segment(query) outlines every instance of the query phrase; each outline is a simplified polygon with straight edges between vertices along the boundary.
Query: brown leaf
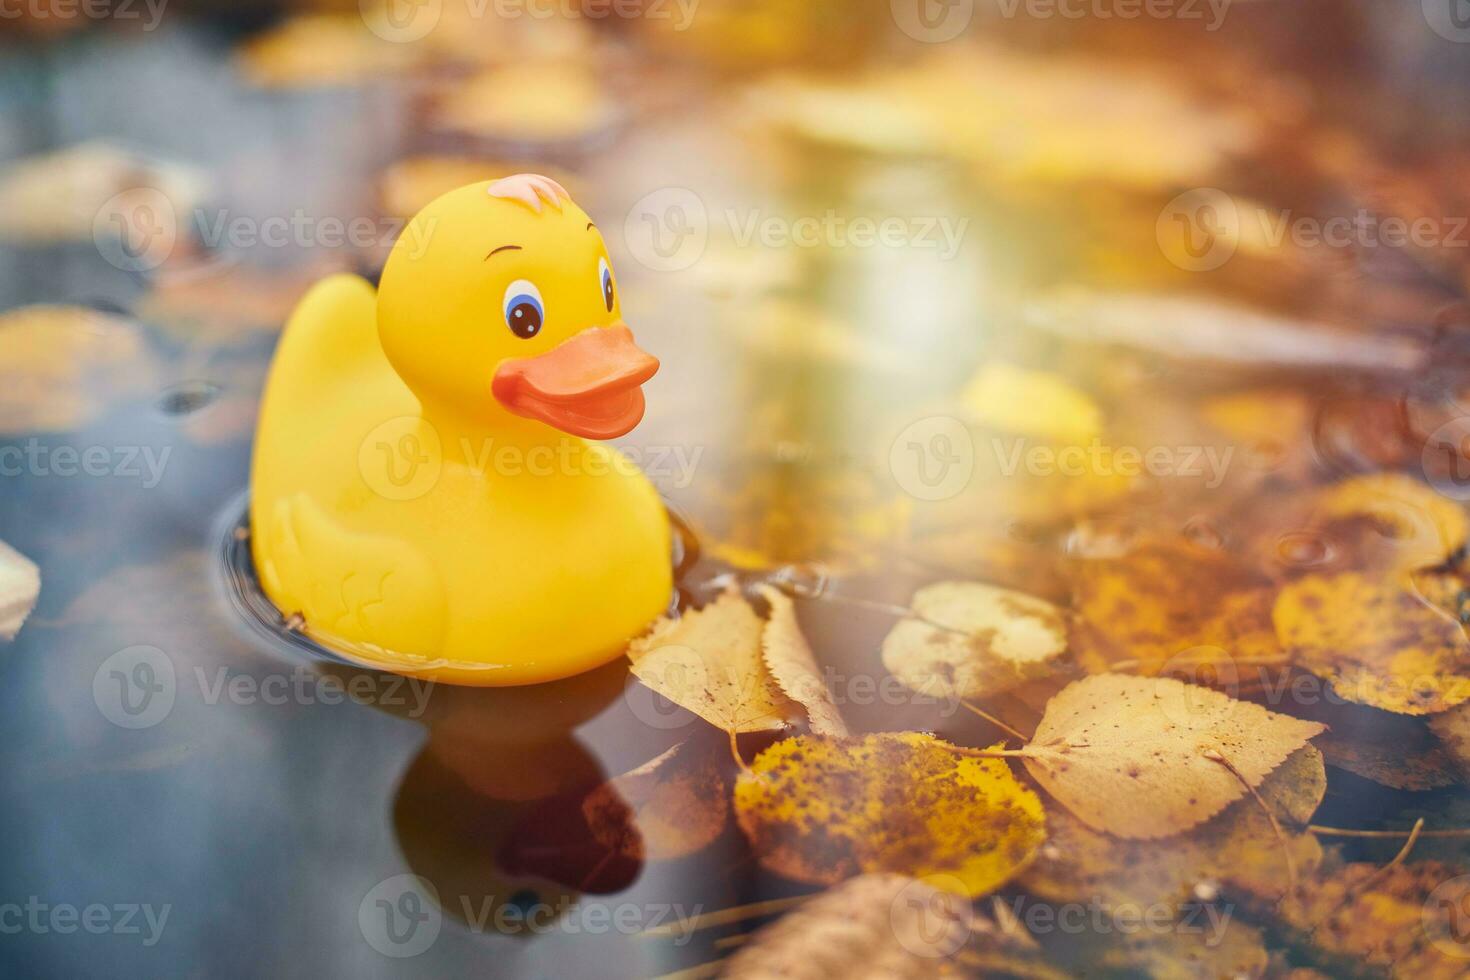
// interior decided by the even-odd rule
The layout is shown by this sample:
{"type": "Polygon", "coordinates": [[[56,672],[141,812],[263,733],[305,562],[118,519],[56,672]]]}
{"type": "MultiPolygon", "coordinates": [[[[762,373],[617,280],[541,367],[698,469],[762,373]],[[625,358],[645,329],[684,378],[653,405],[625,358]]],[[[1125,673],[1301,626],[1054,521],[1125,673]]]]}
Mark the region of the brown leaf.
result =
{"type": "Polygon", "coordinates": [[[956,969],[961,962],[999,975],[1054,979],[1064,975],[1042,963],[1034,943],[975,913],[967,900],[916,878],[895,874],[866,874],[851,879],[810,900],[755,933],[749,943],[730,958],[721,976],[749,980],[777,977],[810,980],[927,980],[947,968],[956,969]]]}
{"type": "Polygon", "coordinates": [[[1355,517],[1368,518],[1386,530],[1394,567],[1411,570],[1440,564],[1464,546],[1470,529],[1463,507],[1421,482],[1401,473],[1386,472],[1357,476],[1342,481],[1321,492],[1317,502],[1319,513],[1328,520],[1355,517]]]}
{"type": "Polygon", "coordinates": [[[994,890],[1026,866],[1045,837],[1041,800],[1017,781],[1003,761],[960,757],[950,746],[929,735],[907,732],[846,738],[806,735],[786,739],[765,750],[738,780],[734,796],[737,819],[764,867],[803,882],[830,884],[864,872],[887,871],[929,877],[940,887],[974,896],[994,890]]]}
{"type": "Polygon", "coordinates": [[[1048,792],[1090,827],[1121,837],[1149,839],[1174,835],[1201,823],[1247,792],[1241,777],[1253,787],[1324,727],[1319,724],[1297,720],[1209,689],[1169,679],[1105,674],[1085,678],[1066,687],[1049,704],[1024,757],[1027,769],[1048,792]],[[1236,768],[1238,776],[1206,753],[1219,753],[1236,768]]]}
{"type": "Polygon", "coordinates": [[[603,784],[582,800],[583,813],[594,836],[605,846],[635,860],[674,860],[702,849],[721,835],[728,822],[729,784],[712,754],[683,742],[641,766],[603,784]]]}
{"type": "Polygon", "coordinates": [[[762,650],[766,667],[783,692],[806,709],[812,731],[816,734],[846,736],[849,732],[823,680],[810,647],[801,630],[792,600],[774,587],[764,585],[760,592],[770,605],[770,616],[762,632],[762,650]]]}
{"type": "Polygon", "coordinates": [[[975,582],[938,582],[916,591],[910,604],[917,616],[897,622],[882,644],[883,665],[909,689],[938,699],[974,698],[997,694],[1048,671],[1049,664],[1066,649],[1066,628],[1060,609],[1047,602],[1029,595],[975,582]]]}
{"type": "Polygon", "coordinates": [[[1465,703],[1442,713],[1432,716],[1428,722],[1431,731],[1436,735],[1443,745],[1444,750],[1453,761],[1463,779],[1470,779],[1470,703],[1465,703]]]}
{"type": "Polygon", "coordinates": [[[1327,730],[1313,741],[1330,765],[1394,789],[1424,791],[1452,785],[1460,780],[1453,757],[1430,731],[1434,720],[1447,717],[1451,712],[1434,716],[1428,724],[1422,719],[1341,701],[1325,695],[1309,702],[1306,698],[1295,698],[1288,708],[1291,715],[1326,724],[1327,730]]]}
{"type": "Polygon", "coordinates": [[[658,694],[696,714],[718,728],[735,733],[783,729],[790,704],[764,665],[761,648],[763,623],[741,594],[732,588],[702,609],[689,611],[677,620],[662,618],[648,635],[632,642],[628,651],[633,675],[658,694]]]}

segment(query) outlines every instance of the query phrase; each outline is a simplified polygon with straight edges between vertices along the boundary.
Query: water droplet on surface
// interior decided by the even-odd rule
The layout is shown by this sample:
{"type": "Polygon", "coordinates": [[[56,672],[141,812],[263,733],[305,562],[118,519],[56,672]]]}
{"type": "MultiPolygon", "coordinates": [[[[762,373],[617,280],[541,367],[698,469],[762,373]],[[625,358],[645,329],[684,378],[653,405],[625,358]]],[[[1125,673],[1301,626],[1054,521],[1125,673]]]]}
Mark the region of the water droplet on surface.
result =
{"type": "Polygon", "coordinates": [[[208,381],[195,380],[183,382],[167,389],[159,396],[158,407],[163,413],[173,416],[181,416],[193,413],[205,407],[217,398],[221,390],[220,386],[208,381]]]}
{"type": "Polygon", "coordinates": [[[1185,523],[1182,532],[1186,538],[1196,545],[1214,550],[1219,550],[1223,548],[1225,543],[1224,535],[1207,520],[1200,517],[1194,517],[1185,523]]]}
{"type": "Polygon", "coordinates": [[[1291,567],[1304,568],[1324,564],[1329,560],[1332,554],[1331,548],[1321,536],[1311,532],[1291,532],[1279,537],[1277,544],[1277,554],[1281,561],[1291,567]]]}
{"type": "Polygon", "coordinates": [[[798,598],[814,598],[824,594],[830,582],[830,576],[821,564],[814,562],[787,564],[774,571],[767,579],[770,584],[788,595],[798,598]]]}

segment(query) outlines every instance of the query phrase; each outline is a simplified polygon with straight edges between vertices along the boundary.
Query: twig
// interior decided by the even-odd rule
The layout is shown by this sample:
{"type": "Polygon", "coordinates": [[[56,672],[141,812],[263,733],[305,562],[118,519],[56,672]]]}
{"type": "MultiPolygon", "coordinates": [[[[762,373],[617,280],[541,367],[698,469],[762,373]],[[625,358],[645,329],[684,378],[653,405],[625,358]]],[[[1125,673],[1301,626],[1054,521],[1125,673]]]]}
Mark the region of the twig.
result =
{"type": "Polygon", "coordinates": [[[642,938],[654,938],[686,935],[702,929],[729,924],[781,912],[804,902],[811,896],[802,895],[753,903],[724,909],[691,917],[684,920],[646,929],[636,934],[642,938]]]}
{"type": "Polygon", "coordinates": [[[1298,887],[1297,869],[1289,844],[1275,814],[1256,789],[1227,757],[1217,750],[1209,749],[1203,753],[1204,757],[1222,765],[1230,771],[1245,787],[1265,814],[1282,849],[1288,875],[1288,891],[1286,897],[1294,896],[1298,887]]]}
{"type": "Polygon", "coordinates": [[[1414,836],[1422,838],[1455,838],[1470,837],[1470,828],[1460,828],[1436,830],[1424,830],[1416,833],[1417,828],[1409,830],[1365,830],[1338,828],[1312,824],[1307,826],[1306,830],[1314,834],[1358,838],[1400,838],[1414,836]]]}
{"type": "Polygon", "coordinates": [[[1021,732],[966,700],[960,699],[959,703],[964,707],[994,725],[1011,734],[1023,742],[1029,742],[1029,738],[1021,732]]]}
{"type": "Polygon", "coordinates": [[[1394,858],[1356,885],[1352,891],[1344,891],[1342,896],[1324,916],[1313,926],[1312,936],[1325,924],[1337,915],[1352,899],[1355,895],[1367,893],[1371,886],[1404,861],[1421,835],[1424,820],[1421,816],[1416,822],[1404,844],[1394,858]]]}
{"type": "Polygon", "coordinates": [[[886,614],[900,618],[913,619],[935,628],[965,636],[970,636],[971,632],[928,619],[910,607],[832,592],[821,591],[803,597],[816,601],[829,601],[886,614]]]}
{"type": "Polygon", "coordinates": [[[981,750],[962,746],[946,745],[951,751],[964,756],[976,758],[1012,758],[1016,757],[1035,758],[1037,754],[1029,747],[1013,750],[981,750]]]}
{"type": "Polygon", "coordinates": [[[740,751],[735,730],[733,728],[727,730],[730,751],[734,760],[743,771],[747,773],[751,772],[750,768],[743,758],[740,751]]]}

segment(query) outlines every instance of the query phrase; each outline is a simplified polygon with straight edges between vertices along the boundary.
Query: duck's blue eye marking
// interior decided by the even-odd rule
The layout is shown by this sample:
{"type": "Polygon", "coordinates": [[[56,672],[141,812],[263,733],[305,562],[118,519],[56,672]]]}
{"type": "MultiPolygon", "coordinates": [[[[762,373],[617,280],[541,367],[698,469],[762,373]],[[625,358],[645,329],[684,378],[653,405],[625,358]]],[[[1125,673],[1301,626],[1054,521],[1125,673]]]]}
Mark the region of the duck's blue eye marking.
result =
{"type": "Polygon", "coordinates": [[[521,279],[513,282],[507,286],[504,296],[503,309],[506,322],[511,331],[517,336],[523,339],[530,339],[538,334],[544,322],[544,304],[538,288],[528,280],[521,279]]]}
{"type": "Polygon", "coordinates": [[[614,303],[614,290],[611,272],[606,259],[599,259],[599,282],[607,311],[611,313],[614,303]]]}

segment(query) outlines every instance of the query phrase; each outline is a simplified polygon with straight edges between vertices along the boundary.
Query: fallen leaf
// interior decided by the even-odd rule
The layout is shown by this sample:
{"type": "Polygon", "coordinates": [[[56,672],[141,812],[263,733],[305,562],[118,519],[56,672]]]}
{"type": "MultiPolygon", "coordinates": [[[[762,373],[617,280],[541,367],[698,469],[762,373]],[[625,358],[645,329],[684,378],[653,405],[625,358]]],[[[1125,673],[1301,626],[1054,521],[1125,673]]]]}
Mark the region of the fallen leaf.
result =
{"type": "Polygon", "coordinates": [[[39,305],[20,308],[0,315],[0,433],[60,432],[80,428],[98,417],[114,398],[146,390],[152,385],[153,369],[138,330],[126,321],[84,307],[39,305]]]}
{"type": "MultiPolygon", "coordinates": [[[[1147,841],[1124,841],[1090,828],[1066,811],[1048,814],[1048,841],[1018,881],[1029,892],[1053,902],[1100,901],[1109,906],[1171,904],[1192,900],[1197,887],[1214,881],[1268,902],[1287,894],[1290,878],[1282,846],[1258,801],[1244,796],[1202,824],[1170,840],[1166,849],[1147,841]]],[[[1323,858],[1316,836],[1303,830],[1322,800],[1328,783],[1321,753],[1309,744],[1295,751],[1263,780],[1257,792],[1279,820],[1298,875],[1312,874],[1323,858]]]]}
{"type": "Polygon", "coordinates": [[[1367,576],[1356,573],[1306,576],[1282,587],[1272,615],[1280,643],[1297,665],[1329,682],[1338,695],[1348,700],[1404,714],[1433,714],[1470,699],[1470,643],[1458,621],[1427,601],[1397,576],[1367,576]]]}
{"type": "Polygon", "coordinates": [[[602,845],[636,861],[677,859],[699,851],[720,836],[728,823],[729,785],[713,755],[683,742],[641,766],[606,782],[591,792],[582,802],[583,814],[593,834],[602,845]]]}
{"type": "Polygon", "coordinates": [[[1029,370],[999,361],[985,363],[966,386],[961,397],[966,413],[978,424],[1010,433],[1077,445],[1085,444],[1100,435],[1103,414],[1092,398],[1063,378],[1050,372],[1029,370]]]}
{"type": "Polygon", "coordinates": [[[856,876],[809,900],[753,934],[749,942],[729,958],[721,975],[732,980],[780,977],[800,980],[924,980],[961,965],[999,975],[1035,978],[1059,978],[1064,975],[1042,963],[1036,944],[976,913],[965,898],[905,875],[876,873],[856,876]]]}
{"type": "Polygon", "coordinates": [[[1385,867],[1367,863],[1351,863],[1306,883],[1296,899],[1282,904],[1279,917],[1287,927],[1300,932],[1300,942],[1359,970],[1364,965],[1390,971],[1392,976],[1417,980],[1463,980],[1470,955],[1470,936],[1465,935],[1464,910],[1470,907],[1470,877],[1452,866],[1433,861],[1418,861],[1385,867]]]}
{"type": "Polygon", "coordinates": [[[762,633],[762,650],[766,667],[785,695],[806,709],[812,732],[821,735],[845,736],[849,733],[816,664],[815,658],[801,630],[792,600],[774,587],[763,586],[760,593],[770,605],[770,615],[762,633]]]}
{"type": "Polygon", "coordinates": [[[37,602],[41,585],[39,569],[33,562],[3,542],[0,542],[0,641],[10,641],[14,639],[37,602]]]}
{"type": "Polygon", "coordinates": [[[783,729],[790,704],[765,666],[761,649],[763,622],[737,590],[731,589],[703,608],[686,612],[680,619],[660,619],[649,634],[631,643],[628,652],[632,673],[647,687],[719,728],[734,733],[783,729]]]}
{"type": "Polygon", "coordinates": [[[1019,783],[1002,760],[966,758],[932,736],[918,733],[884,733],[854,739],[809,735],[787,738],[762,752],[737,782],[734,798],[737,818],[762,865],[779,874],[802,882],[831,884],[864,872],[890,871],[922,877],[933,875],[942,887],[973,897],[997,888],[1027,866],[1045,837],[1043,807],[1034,793],[1019,783]]]}
{"type": "Polygon", "coordinates": [[[1447,711],[1432,716],[1428,721],[1431,731],[1438,737],[1446,752],[1455,763],[1462,779],[1470,780],[1470,703],[1463,703],[1447,711]]]}
{"type": "Polygon", "coordinates": [[[939,582],[917,590],[910,604],[916,616],[899,621],[882,642],[883,665],[906,687],[918,693],[948,700],[989,696],[1046,673],[1052,661],[1065,651],[1067,643],[1066,626],[1061,612],[1055,605],[1029,595],[976,582],[939,582]]]}
{"type": "Polygon", "coordinates": [[[1088,826],[1124,838],[1148,839],[1171,836],[1201,823],[1247,792],[1243,779],[1253,788],[1324,726],[1294,719],[1206,688],[1171,679],[1102,674],[1075,681],[1051,700],[1024,757],[1027,770],[1048,792],[1088,826]],[[1205,754],[1214,752],[1228,760],[1240,776],[1205,754]]]}
{"type": "Polygon", "coordinates": [[[1332,696],[1333,692],[1311,691],[1297,697],[1287,690],[1290,700],[1289,713],[1296,717],[1323,723],[1327,729],[1313,741],[1329,764],[1390,788],[1414,791],[1425,791],[1455,784],[1460,780],[1453,756],[1435,737],[1430,728],[1434,720],[1446,717],[1453,712],[1434,716],[1428,723],[1423,719],[1347,702],[1332,696]]]}
{"type": "Polygon", "coordinates": [[[1317,504],[1319,512],[1326,520],[1366,516],[1389,531],[1391,548],[1397,568],[1411,570],[1438,565],[1465,546],[1470,527],[1462,505],[1443,496],[1427,485],[1402,473],[1378,473],[1353,477],[1333,485],[1320,494],[1317,504]]]}
{"type": "Polygon", "coordinates": [[[1272,591],[1269,582],[1221,551],[1201,547],[1181,538],[1146,538],[1118,557],[1077,562],[1074,571],[1073,605],[1075,612],[1072,642],[1079,664],[1094,674],[1126,661],[1134,672],[1149,675],[1168,669],[1173,659],[1186,655],[1193,663],[1200,647],[1216,648],[1236,663],[1282,659],[1271,620],[1272,591]]]}

